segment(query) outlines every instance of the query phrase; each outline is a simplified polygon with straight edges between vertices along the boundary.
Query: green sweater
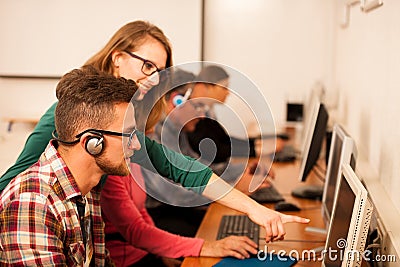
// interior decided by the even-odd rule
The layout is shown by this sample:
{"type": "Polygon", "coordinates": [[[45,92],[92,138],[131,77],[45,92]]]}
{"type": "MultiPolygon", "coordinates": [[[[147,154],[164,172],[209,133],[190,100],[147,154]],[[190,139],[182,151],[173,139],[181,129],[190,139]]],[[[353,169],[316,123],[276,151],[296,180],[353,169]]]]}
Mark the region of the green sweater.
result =
{"type": "MultiPolygon", "coordinates": [[[[211,169],[192,158],[183,155],[171,150],[147,137],[142,133],[138,133],[138,138],[141,144],[141,149],[135,153],[131,160],[146,168],[176,182],[181,184],[185,187],[190,188],[194,191],[201,193],[208,182],[212,174],[211,169]]],[[[28,138],[26,142],[23,150],[19,156],[15,164],[6,171],[0,178],[0,192],[4,189],[12,179],[35,163],[39,158],[52,138],[52,133],[55,129],[54,114],[57,102],[51,106],[41,118],[34,130],[28,138]]]]}

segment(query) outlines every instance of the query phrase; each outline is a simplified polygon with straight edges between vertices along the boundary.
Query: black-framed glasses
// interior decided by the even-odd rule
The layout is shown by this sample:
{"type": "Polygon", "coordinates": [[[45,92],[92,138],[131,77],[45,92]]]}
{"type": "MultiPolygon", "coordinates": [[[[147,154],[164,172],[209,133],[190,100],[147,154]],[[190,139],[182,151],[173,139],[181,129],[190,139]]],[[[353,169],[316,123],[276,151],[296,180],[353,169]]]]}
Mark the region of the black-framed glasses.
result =
{"type": "Polygon", "coordinates": [[[92,129],[88,129],[82,132],[75,136],[77,139],[81,139],[79,138],[86,133],[95,133],[101,135],[108,135],[117,136],[128,137],[128,147],[130,146],[135,135],[137,131],[137,129],[135,128],[129,133],[125,133],[112,131],[106,130],[92,129]]]}
{"type": "Polygon", "coordinates": [[[146,76],[150,76],[157,72],[158,72],[162,71],[156,66],[156,64],[149,60],[143,58],[129,51],[125,50],[123,51],[125,52],[132,57],[140,60],[143,61],[143,64],[141,69],[142,73],[146,75],[146,76]]]}

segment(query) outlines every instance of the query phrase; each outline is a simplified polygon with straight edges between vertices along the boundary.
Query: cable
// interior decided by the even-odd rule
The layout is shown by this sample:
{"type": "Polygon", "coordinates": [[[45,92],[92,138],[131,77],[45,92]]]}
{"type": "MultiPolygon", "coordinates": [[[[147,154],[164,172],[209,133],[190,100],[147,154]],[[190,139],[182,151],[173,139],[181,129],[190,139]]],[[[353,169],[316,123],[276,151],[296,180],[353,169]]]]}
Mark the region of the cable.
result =
{"type": "Polygon", "coordinates": [[[318,165],[314,165],[313,170],[313,171],[318,173],[321,177],[324,177],[321,179],[325,179],[325,176],[326,172],[322,169],[319,167],[316,166],[318,165]]]}
{"type": "Polygon", "coordinates": [[[326,173],[326,169],[322,168],[320,165],[319,163],[318,165],[318,161],[314,166],[319,169],[322,173],[326,173]]]}
{"type": "Polygon", "coordinates": [[[371,244],[367,246],[366,249],[367,250],[370,248],[381,248],[381,245],[379,244],[371,244]]]}
{"type": "Polygon", "coordinates": [[[321,180],[323,182],[325,182],[325,178],[323,174],[319,173],[316,168],[314,168],[312,169],[317,178],[321,180]]]}

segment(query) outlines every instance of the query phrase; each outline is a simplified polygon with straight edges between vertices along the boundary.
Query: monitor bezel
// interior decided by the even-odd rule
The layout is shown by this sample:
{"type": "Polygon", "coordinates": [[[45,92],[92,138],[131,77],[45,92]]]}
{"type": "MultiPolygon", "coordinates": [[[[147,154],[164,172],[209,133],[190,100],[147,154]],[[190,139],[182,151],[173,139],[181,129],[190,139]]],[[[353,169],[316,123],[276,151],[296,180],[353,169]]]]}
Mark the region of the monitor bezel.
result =
{"type": "MultiPolygon", "coordinates": [[[[328,187],[330,179],[330,175],[332,171],[333,157],[334,153],[338,153],[335,150],[336,143],[339,137],[342,141],[342,145],[339,158],[339,169],[337,174],[336,181],[339,181],[341,174],[341,169],[342,164],[347,163],[351,164],[352,154],[356,161],[358,154],[357,149],[354,141],[351,136],[347,133],[341,125],[335,124],[333,128],[332,140],[329,153],[328,160],[327,170],[325,176],[324,188],[322,198],[322,206],[321,210],[324,222],[327,228],[328,228],[331,215],[328,210],[326,204],[328,187]]],[[[335,191],[333,195],[333,201],[337,193],[338,187],[338,182],[336,182],[335,191]]],[[[332,209],[333,212],[333,206],[332,209]]]]}
{"type": "MultiPolygon", "coordinates": [[[[361,182],[359,178],[348,163],[342,165],[341,170],[341,178],[338,182],[338,188],[340,188],[342,177],[346,180],[355,195],[355,199],[350,223],[347,238],[346,237],[347,245],[344,250],[343,259],[340,265],[342,267],[347,267],[360,266],[362,253],[364,250],[368,233],[369,225],[373,208],[372,204],[368,197],[368,192],[361,182]],[[361,254],[357,260],[352,260],[350,256],[353,251],[359,251],[361,254]]],[[[331,235],[333,217],[335,217],[337,203],[337,198],[340,190],[336,190],[333,212],[331,217],[330,224],[324,250],[325,253],[330,249],[328,248],[331,235]]],[[[325,256],[322,263],[322,267],[325,267],[325,256]]]]}
{"type": "Polygon", "coordinates": [[[312,87],[312,88],[307,100],[306,101],[303,108],[303,127],[300,134],[299,138],[303,141],[299,144],[299,148],[302,153],[304,151],[305,143],[305,138],[307,135],[307,129],[309,129],[310,119],[311,121],[310,115],[314,113],[312,113],[317,103],[323,103],[323,101],[325,94],[325,89],[322,83],[318,82],[312,87]]]}
{"type": "MultiPolygon", "coordinates": [[[[326,125],[329,118],[328,112],[323,103],[319,101],[317,101],[314,105],[310,119],[308,122],[308,125],[306,125],[306,137],[303,145],[302,152],[301,162],[299,176],[298,180],[301,182],[304,182],[309,174],[308,173],[305,177],[305,169],[310,155],[309,155],[317,124],[319,115],[320,115],[320,109],[323,109],[327,115],[326,125]]],[[[320,151],[318,157],[318,159],[321,153],[322,143],[321,146],[320,151]]]]}

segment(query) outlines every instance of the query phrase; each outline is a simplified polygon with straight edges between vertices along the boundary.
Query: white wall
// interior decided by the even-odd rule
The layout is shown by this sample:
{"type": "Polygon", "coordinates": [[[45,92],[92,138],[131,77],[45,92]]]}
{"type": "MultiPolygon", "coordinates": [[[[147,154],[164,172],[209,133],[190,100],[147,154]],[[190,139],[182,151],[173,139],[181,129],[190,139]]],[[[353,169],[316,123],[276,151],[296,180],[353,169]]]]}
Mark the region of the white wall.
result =
{"type": "MultiPolygon", "coordinates": [[[[300,99],[306,97],[314,82],[319,80],[326,86],[327,92],[326,98],[331,118],[331,124],[335,122],[341,123],[354,138],[360,151],[359,170],[364,177],[381,215],[396,237],[395,243],[400,244],[400,230],[398,224],[400,217],[400,128],[398,122],[400,91],[397,87],[400,83],[400,12],[400,1],[384,0],[383,6],[368,13],[362,13],[358,4],[351,8],[349,27],[344,29],[340,26],[344,18],[345,0],[332,0],[328,1],[312,0],[293,1],[289,0],[256,0],[242,1],[220,0],[206,0],[205,47],[205,59],[229,65],[240,70],[254,80],[269,101],[274,116],[278,125],[285,117],[285,101],[290,98],[300,99]]],[[[223,113],[219,116],[226,121],[225,125],[234,132],[235,125],[223,113]]]]}
{"type": "MultiPolygon", "coordinates": [[[[0,75],[33,76],[60,76],[72,69],[82,66],[87,59],[103,47],[115,31],[126,23],[138,19],[144,19],[154,23],[162,29],[172,43],[174,60],[177,63],[193,60],[200,60],[201,52],[201,31],[202,27],[201,18],[201,0],[189,1],[182,0],[164,1],[160,0],[144,1],[121,0],[111,3],[104,0],[96,0],[82,1],[77,0],[63,1],[41,0],[36,1],[24,0],[15,1],[11,0],[1,0],[0,5],[0,31],[1,35],[0,50],[0,75]],[[174,5],[174,13],[169,9],[174,5]]],[[[12,79],[0,77],[0,117],[21,117],[38,118],[55,100],[54,91],[57,80],[51,79],[34,80],[30,79],[12,79]]]]}
{"type": "MultiPolygon", "coordinates": [[[[398,123],[400,111],[400,91],[398,87],[400,83],[400,38],[399,17],[400,1],[385,1],[383,6],[366,14],[361,12],[357,6],[351,10],[351,18],[349,26],[344,29],[336,27],[337,40],[336,69],[336,86],[340,93],[341,99],[339,109],[340,119],[347,127],[358,142],[360,148],[365,154],[372,165],[379,175],[385,188],[391,196],[396,205],[400,209],[400,157],[400,128],[398,123]]],[[[343,9],[343,4],[338,3],[336,8],[343,9]]]]}
{"type": "Polygon", "coordinates": [[[400,228],[399,224],[400,214],[400,129],[398,115],[400,111],[400,92],[399,88],[400,80],[400,55],[399,51],[400,43],[400,1],[384,1],[384,5],[368,13],[360,12],[359,6],[352,7],[349,25],[345,30],[339,26],[343,14],[344,0],[336,2],[337,14],[335,32],[336,36],[335,77],[335,87],[338,91],[340,97],[338,115],[338,120],[345,125],[356,141],[359,149],[367,164],[360,166],[359,170],[367,180],[367,187],[383,218],[390,226],[394,241],[398,252],[400,247],[400,228]]]}
{"type": "Polygon", "coordinates": [[[88,0],[84,1],[74,0],[64,1],[42,0],[33,1],[27,0],[1,0],[0,5],[0,31],[2,35],[2,41],[0,45],[0,74],[35,75],[61,75],[72,69],[82,65],[88,58],[103,47],[117,29],[128,22],[138,19],[145,19],[159,26],[170,39],[174,46],[175,59],[180,62],[190,59],[200,59],[201,47],[201,0],[190,1],[180,0],[164,1],[160,0],[144,1],[121,0],[111,3],[105,0],[88,0]],[[191,41],[188,47],[186,41],[191,41]]]}
{"type": "MultiPolygon", "coordinates": [[[[231,66],[242,72],[255,82],[268,101],[275,119],[278,124],[285,120],[286,112],[285,102],[289,100],[302,101],[306,99],[313,84],[319,80],[330,84],[331,80],[333,33],[331,29],[332,5],[330,1],[310,0],[299,1],[285,0],[255,0],[243,1],[221,0],[206,0],[205,9],[205,60],[214,61],[231,66]]],[[[226,124],[234,132],[234,123],[226,124]]],[[[223,113],[220,119],[224,120],[223,113]]],[[[243,88],[244,92],[249,88],[243,88]]]]}

